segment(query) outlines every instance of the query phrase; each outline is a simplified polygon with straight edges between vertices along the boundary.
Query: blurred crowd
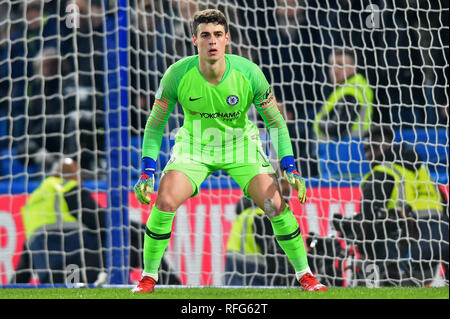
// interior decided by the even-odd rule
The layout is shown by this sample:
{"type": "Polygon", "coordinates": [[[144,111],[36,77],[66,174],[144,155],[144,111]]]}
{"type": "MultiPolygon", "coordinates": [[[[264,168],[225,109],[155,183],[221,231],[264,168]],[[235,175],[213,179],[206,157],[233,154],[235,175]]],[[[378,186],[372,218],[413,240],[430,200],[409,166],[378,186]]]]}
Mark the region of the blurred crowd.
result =
{"type": "Polygon", "coordinates": [[[48,171],[56,159],[65,156],[77,158],[86,172],[92,176],[104,164],[102,154],[104,147],[103,128],[105,89],[104,46],[104,8],[101,0],[67,1],[16,1],[2,2],[1,11],[3,15],[1,25],[1,95],[0,119],[3,131],[1,145],[23,165],[38,167],[37,172],[48,171]]]}
{"type": "MultiPolygon", "coordinates": [[[[222,10],[229,19],[231,39],[229,53],[245,56],[261,66],[283,111],[294,143],[294,152],[304,176],[317,175],[317,163],[311,144],[314,137],[312,130],[314,118],[333,89],[328,75],[329,57],[335,47],[343,47],[353,49],[358,71],[365,76],[374,91],[373,122],[392,123],[395,128],[448,126],[448,1],[390,0],[266,0],[210,0],[204,1],[170,0],[129,0],[129,27],[130,133],[137,137],[142,136],[159,81],[168,66],[180,58],[197,53],[191,39],[190,20],[195,11],[212,7],[222,10]]],[[[0,151],[16,154],[23,165],[37,165],[44,170],[59,156],[80,156],[82,170],[94,177],[105,168],[105,100],[108,94],[106,56],[106,16],[115,13],[114,1],[92,0],[55,0],[29,1],[0,1],[0,151]]],[[[183,113],[178,105],[168,123],[167,133],[183,124],[183,113]]],[[[262,121],[255,112],[249,116],[263,127],[262,121]]]]}

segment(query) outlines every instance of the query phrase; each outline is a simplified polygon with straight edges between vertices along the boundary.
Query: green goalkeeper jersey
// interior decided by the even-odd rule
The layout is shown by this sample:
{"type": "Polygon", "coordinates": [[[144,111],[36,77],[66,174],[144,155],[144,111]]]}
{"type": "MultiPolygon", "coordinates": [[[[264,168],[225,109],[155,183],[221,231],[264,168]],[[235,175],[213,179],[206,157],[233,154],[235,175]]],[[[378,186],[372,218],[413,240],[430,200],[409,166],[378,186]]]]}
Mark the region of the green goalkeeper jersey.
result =
{"type": "Polygon", "coordinates": [[[215,86],[206,81],[199,69],[199,59],[197,55],[184,58],[170,66],[162,78],[151,113],[147,121],[144,136],[142,157],[157,158],[161,145],[165,125],[176,103],[179,102],[184,112],[184,122],[176,138],[176,143],[185,142],[211,146],[226,146],[235,139],[253,137],[258,135],[258,128],[248,119],[247,112],[253,103],[266,125],[279,158],[293,154],[292,147],[285,121],[278,109],[269,84],[260,68],[254,63],[245,58],[235,55],[225,54],[226,69],[220,83],[215,86]]]}

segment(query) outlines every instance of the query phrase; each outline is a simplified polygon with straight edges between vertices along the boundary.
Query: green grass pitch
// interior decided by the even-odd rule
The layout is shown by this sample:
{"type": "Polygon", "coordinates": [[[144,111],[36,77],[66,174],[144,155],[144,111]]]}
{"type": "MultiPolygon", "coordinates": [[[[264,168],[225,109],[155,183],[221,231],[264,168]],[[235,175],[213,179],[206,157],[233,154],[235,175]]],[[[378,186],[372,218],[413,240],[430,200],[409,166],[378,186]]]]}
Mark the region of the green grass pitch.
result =
{"type": "Polygon", "coordinates": [[[428,287],[424,288],[402,287],[396,287],[368,288],[364,287],[344,288],[330,288],[325,292],[305,292],[297,288],[215,288],[211,287],[195,288],[156,288],[152,294],[132,294],[129,288],[50,288],[36,289],[6,288],[0,289],[0,299],[182,299],[186,300],[199,299],[290,299],[449,299],[449,286],[444,287],[428,287]]]}

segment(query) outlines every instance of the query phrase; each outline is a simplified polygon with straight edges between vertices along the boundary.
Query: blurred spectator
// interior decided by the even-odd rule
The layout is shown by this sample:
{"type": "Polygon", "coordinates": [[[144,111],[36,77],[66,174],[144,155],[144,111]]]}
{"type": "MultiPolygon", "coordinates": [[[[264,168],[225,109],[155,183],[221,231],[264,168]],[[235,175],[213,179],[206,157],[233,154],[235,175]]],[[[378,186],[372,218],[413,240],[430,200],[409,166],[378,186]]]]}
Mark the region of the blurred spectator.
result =
{"type": "MultiPolygon", "coordinates": [[[[224,281],[224,285],[251,286],[281,286],[290,285],[298,283],[293,274],[293,269],[276,240],[269,217],[265,215],[263,210],[256,206],[253,202],[244,196],[240,200],[236,205],[236,219],[233,223],[227,244],[224,281]]],[[[283,197],[288,204],[290,202],[291,192],[290,185],[283,179],[281,185],[283,197]]]]}
{"type": "Polygon", "coordinates": [[[373,92],[366,79],[363,75],[357,72],[357,60],[352,50],[340,48],[336,48],[329,58],[329,74],[330,82],[334,85],[335,89],[330,95],[328,99],[316,117],[313,125],[316,138],[320,141],[338,140],[347,137],[356,137],[361,138],[364,133],[368,131],[372,122],[373,103],[373,92]]]}
{"type": "Polygon", "coordinates": [[[391,126],[381,127],[376,126],[366,134],[364,148],[367,158],[371,165],[371,171],[365,176],[361,185],[361,200],[360,213],[346,219],[339,215],[334,215],[333,224],[343,238],[356,243],[359,251],[363,256],[359,269],[365,272],[365,266],[374,263],[379,267],[380,278],[385,285],[428,285],[434,277],[436,268],[441,262],[446,269],[445,273],[448,277],[449,248],[448,219],[448,200],[432,180],[419,155],[412,149],[404,145],[393,145],[393,132],[391,126]]]}
{"type": "Polygon", "coordinates": [[[70,79],[61,80],[61,58],[55,48],[51,47],[43,50],[42,54],[38,55],[34,63],[33,79],[28,83],[27,93],[29,92],[27,111],[27,129],[26,127],[27,138],[21,141],[17,146],[18,153],[22,155],[19,160],[23,161],[23,164],[39,165],[42,171],[48,171],[54,163],[55,158],[59,157],[63,154],[68,155],[74,155],[78,148],[76,129],[77,124],[74,119],[68,117],[69,112],[74,110],[69,108],[72,106],[67,101],[67,96],[60,95],[64,87],[70,84],[70,79]]]}
{"type": "Polygon", "coordinates": [[[106,167],[104,156],[105,79],[105,71],[104,62],[105,54],[104,41],[105,33],[103,4],[101,0],[69,0],[61,4],[62,17],[60,25],[62,37],[61,42],[61,50],[67,66],[64,70],[64,76],[76,75],[72,86],[64,87],[65,93],[74,97],[76,119],[79,123],[81,151],[81,166],[88,179],[99,177],[98,170],[106,167]],[[72,19],[73,9],[74,4],[79,11],[79,24],[73,24],[67,23],[67,19],[72,19]]]}
{"type": "MultiPolygon", "coordinates": [[[[326,30],[331,36],[331,47],[339,47],[352,48],[359,67],[358,72],[365,76],[369,83],[379,83],[385,70],[379,68],[380,64],[380,59],[385,60],[384,53],[392,47],[385,47],[383,35],[385,30],[382,25],[383,23],[382,15],[385,11],[385,2],[378,0],[339,0],[326,3],[330,8],[324,20],[330,22],[325,24],[326,30]]],[[[386,105],[392,106],[394,103],[392,101],[374,109],[373,116],[374,122],[391,122],[390,116],[391,108],[386,105]]],[[[382,86],[374,85],[374,91],[373,104],[376,105],[378,100],[379,95],[384,96],[387,86],[382,86]]]]}
{"type": "Polygon", "coordinates": [[[26,113],[27,81],[31,79],[33,75],[33,64],[38,54],[43,48],[56,47],[56,40],[57,20],[55,16],[48,16],[46,11],[44,2],[37,0],[35,1],[28,1],[21,3],[15,3],[11,4],[11,10],[18,13],[12,15],[12,30],[14,30],[11,34],[11,57],[12,98],[11,113],[13,124],[12,131],[14,139],[14,143],[23,141],[25,131],[26,113]]]}
{"type": "Polygon", "coordinates": [[[69,273],[67,267],[72,264],[79,267],[80,282],[89,283],[104,283],[106,274],[101,248],[106,239],[104,234],[106,225],[100,223],[104,218],[105,211],[99,209],[99,205],[91,196],[89,192],[81,188],[81,175],[78,164],[70,158],[56,160],[50,176],[44,179],[37,189],[33,191],[22,210],[26,241],[16,274],[12,281],[16,283],[28,283],[33,271],[38,274],[40,284],[64,284],[69,273]]]}
{"type": "Polygon", "coordinates": [[[333,52],[329,57],[329,74],[330,82],[334,88],[327,100],[317,114],[313,124],[315,153],[320,160],[319,170],[322,178],[355,178],[360,179],[368,168],[363,168],[360,140],[365,132],[369,130],[373,122],[373,98],[374,94],[365,77],[358,72],[356,56],[352,50],[343,48],[335,48],[333,52]]]}

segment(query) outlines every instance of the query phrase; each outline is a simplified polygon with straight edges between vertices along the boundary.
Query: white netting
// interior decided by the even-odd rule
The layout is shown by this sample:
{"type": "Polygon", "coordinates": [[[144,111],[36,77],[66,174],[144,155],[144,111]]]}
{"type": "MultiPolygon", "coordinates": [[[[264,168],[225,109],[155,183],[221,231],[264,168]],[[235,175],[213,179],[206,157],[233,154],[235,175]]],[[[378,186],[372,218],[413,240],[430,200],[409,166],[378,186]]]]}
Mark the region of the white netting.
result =
{"type": "MultiPolygon", "coordinates": [[[[302,207],[294,197],[291,204],[308,245],[310,266],[328,285],[436,283],[448,266],[448,215],[443,228],[434,228],[432,218],[419,225],[434,231],[431,240],[425,240],[426,233],[413,227],[419,223],[412,214],[404,222],[388,214],[381,226],[384,231],[394,223],[400,232],[397,237],[371,239],[365,227],[363,239],[356,237],[355,226],[347,233],[335,230],[331,221],[334,213],[349,217],[360,210],[362,178],[370,169],[360,136],[346,137],[345,118],[352,124],[361,122],[351,112],[326,114],[327,128],[337,139],[317,138],[314,129],[315,119],[334,90],[328,72],[342,65],[351,69],[353,60],[330,59],[330,55],[337,47],[352,50],[358,73],[366,79],[373,94],[371,123],[387,123],[394,132],[394,142],[409,145],[419,154],[431,177],[448,196],[448,2],[337,0],[333,1],[283,0],[259,1],[228,0],[224,1],[132,0],[124,8],[128,21],[116,21],[112,31],[107,24],[121,13],[115,1],[2,1],[0,25],[0,131],[0,173],[1,193],[0,236],[0,271],[2,283],[9,283],[18,264],[25,237],[20,209],[28,196],[48,172],[57,155],[66,154],[80,160],[84,183],[104,205],[111,205],[118,184],[110,187],[112,174],[119,170],[127,171],[120,190],[129,191],[129,199],[120,198],[133,221],[130,255],[133,269],[141,267],[142,243],[141,223],[145,223],[150,209],[139,206],[130,189],[139,176],[142,135],[162,75],[171,64],[181,58],[195,53],[189,24],[194,11],[212,7],[222,10],[229,20],[231,40],[228,52],[249,58],[262,68],[284,113],[290,133],[298,166],[309,187],[309,202],[302,207]],[[110,106],[115,101],[128,115],[126,129],[111,122],[110,106]],[[109,36],[126,29],[128,46],[120,51],[109,36]],[[118,148],[127,155],[117,155],[110,136],[121,129],[126,132],[118,148]],[[365,244],[380,246],[381,253],[370,259],[365,244]],[[120,90],[128,92],[127,107],[117,102],[120,90]],[[127,70],[127,82],[117,84],[120,70],[127,70]],[[119,52],[126,52],[128,58],[119,62],[119,52]],[[446,257],[438,253],[440,247],[447,252],[446,257]],[[400,259],[392,256],[401,248],[400,259]],[[433,252],[431,260],[426,260],[429,250],[433,252]],[[119,161],[118,169],[111,163],[119,161]]],[[[227,284],[224,275],[237,273],[225,267],[226,247],[232,224],[236,217],[235,208],[242,194],[234,182],[222,173],[216,173],[205,182],[198,196],[191,199],[177,211],[172,240],[166,253],[162,274],[164,283],[210,284],[217,285],[227,284]]],[[[159,172],[168,160],[173,134],[183,123],[183,112],[178,104],[169,120],[158,160],[159,172]]],[[[263,274],[264,284],[292,284],[283,255],[277,249],[268,251],[270,268],[286,281],[271,281],[271,275],[263,274]]],[[[105,267],[115,268],[114,250],[106,239],[104,252],[105,267]]],[[[335,101],[335,105],[348,106],[362,104],[356,95],[346,94],[352,98],[335,101]]],[[[380,189],[373,187],[371,209],[378,208],[380,189]]],[[[248,115],[263,131],[264,123],[254,110],[248,115]]],[[[107,226],[100,223],[107,236],[115,236],[107,226]]],[[[248,270],[248,280],[255,280],[256,271],[248,270]]],[[[257,242],[268,247],[272,239],[257,242]]],[[[262,221],[262,230],[268,231],[266,224],[262,221]]],[[[60,272],[67,275],[68,269],[63,267],[60,272]]],[[[26,273],[27,266],[16,274],[26,273]]]]}

